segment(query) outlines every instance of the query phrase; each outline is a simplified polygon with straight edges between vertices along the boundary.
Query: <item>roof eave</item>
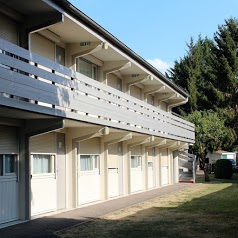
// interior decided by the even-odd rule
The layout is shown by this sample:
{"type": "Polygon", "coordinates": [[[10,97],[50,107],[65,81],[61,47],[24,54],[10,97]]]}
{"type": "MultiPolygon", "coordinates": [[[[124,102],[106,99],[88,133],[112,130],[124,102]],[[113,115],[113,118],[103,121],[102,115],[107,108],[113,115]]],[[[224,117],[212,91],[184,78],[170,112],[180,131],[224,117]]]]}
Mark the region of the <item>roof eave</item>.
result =
{"type": "Polygon", "coordinates": [[[118,48],[123,52],[128,55],[142,65],[156,76],[161,79],[179,93],[186,98],[190,97],[189,96],[185,91],[175,84],[159,71],[144,59],[137,54],[105,29],[98,24],[85,14],[69,2],[70,1],[64,0],[52,0],[54,3],[62,7],[66,10],[70,12],[76,19],[78,18],[81,22],[88,26],[98,34],[104,38],[110,43],[118,48]]]}

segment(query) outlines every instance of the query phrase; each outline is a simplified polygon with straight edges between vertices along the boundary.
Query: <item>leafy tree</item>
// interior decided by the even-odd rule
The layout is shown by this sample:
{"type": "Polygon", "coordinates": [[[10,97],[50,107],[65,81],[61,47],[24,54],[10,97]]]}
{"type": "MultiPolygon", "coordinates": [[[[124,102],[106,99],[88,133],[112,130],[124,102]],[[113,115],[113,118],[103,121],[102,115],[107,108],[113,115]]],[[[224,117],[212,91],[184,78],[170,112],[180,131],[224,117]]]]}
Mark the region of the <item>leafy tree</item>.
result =
{"type": "MultiPolygon", "coordinates": [[[[196,140],[193,146],[193,151],[196,151],[199,160],[204,168],[205,163],[205,159],[208,152],[212,152],[218,149],[223,145],[228,145],[234,142],[235,137],[231,130],[225,126],[225,120],[218,117],[218,113],[211,111],[195,111],[186,118],[190,121],[195,124],[195,132],[196,140]]],[[[205,181],[207,181],[208,176],[207,171],[204,170],[205,176],[205,181]]]]}

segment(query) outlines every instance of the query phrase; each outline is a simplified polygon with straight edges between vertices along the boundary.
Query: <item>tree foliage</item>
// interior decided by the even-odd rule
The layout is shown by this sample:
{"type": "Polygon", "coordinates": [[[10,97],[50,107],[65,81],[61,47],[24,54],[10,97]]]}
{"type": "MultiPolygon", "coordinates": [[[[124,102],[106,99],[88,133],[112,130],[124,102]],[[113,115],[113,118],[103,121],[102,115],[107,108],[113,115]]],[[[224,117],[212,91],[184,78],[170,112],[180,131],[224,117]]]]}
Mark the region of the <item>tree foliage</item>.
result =
{"type": "Polygon", "coordinates": [[[203,38],[200,35],[196,43],[192,38],[187,46],[188,48],[186,55],[178,61],[175,61],[174,67],[169,70],[168,77],[190,94],[190,98],[187,104],[175,109],[177,113],[188,117],[188,119],[195,123],[196,129],[196,142],[194,146],[195,151],[201,156],[204,157],[208,151],[212,151],[217,149],[238,150],[238,142],[237,138],[238,132],[238,22],[235,18],[230,18],[222,25],[218,27],[213,39],[203,38]]]}
{"type": "Polygon", "coordinates": [[[191,122],[195,124],[195,132],[196,140],[194,145],[194,149],[197,153],[198,157],[204,160],[208,152],[212,152],[224,146],[230,145],[230,143],[233,143],[234,139],[234,135],[232,131],[233,130],[231,130],[225,126],[225,120],[220,118],[217,112],[211,111],[195,111],[186,118],[191,122]]]}

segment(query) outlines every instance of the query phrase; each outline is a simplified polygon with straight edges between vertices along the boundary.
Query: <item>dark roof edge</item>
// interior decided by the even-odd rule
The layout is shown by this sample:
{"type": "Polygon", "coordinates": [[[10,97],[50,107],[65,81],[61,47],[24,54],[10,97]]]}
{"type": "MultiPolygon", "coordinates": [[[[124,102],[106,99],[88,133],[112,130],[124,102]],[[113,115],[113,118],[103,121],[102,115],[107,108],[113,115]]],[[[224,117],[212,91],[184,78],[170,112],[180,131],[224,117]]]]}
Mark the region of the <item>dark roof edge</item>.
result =
{"type": "Polygon", "coordinates": [[[51,0],[55,3],[60,6],[65,10],[71,13],[75,18],[80,20],[82,22],[87,26],[88,26],[92,29],[99,35],[106,39],[107,41],[113,45],[114,45],[122,51],[134,59],[158,77],[160,78],[170,86],[174,89],[180,93],[185,97],[189,97],[189,95],[182,89],[177,85],[170,80],[164,75],[155,68],[144,59],[137,54],[105,29],[98,24],[93,20],[77,8],[68,1],[66,0],[51,0]]]}

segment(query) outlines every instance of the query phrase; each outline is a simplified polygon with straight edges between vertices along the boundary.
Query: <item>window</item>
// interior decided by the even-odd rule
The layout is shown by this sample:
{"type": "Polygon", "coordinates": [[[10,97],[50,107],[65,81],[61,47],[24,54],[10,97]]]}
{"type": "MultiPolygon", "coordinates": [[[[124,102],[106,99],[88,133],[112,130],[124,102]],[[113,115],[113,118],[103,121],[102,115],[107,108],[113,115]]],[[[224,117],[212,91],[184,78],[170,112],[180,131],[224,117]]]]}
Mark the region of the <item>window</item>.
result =
{"type": "Polygon", "coordinates": [[[82,74],[95,80],[97,80],[98,72],[98,66],[85,59],[81,58],[76,58],[76,71],[82,74]]]}
{"type": "Polygon", "coordinates": [[[1,154],[0,157],[0,176],[5,176],[12,175],[16,174],[16,155],[12,154],[1,154]]]}
{"type": "Polygon", "coordinates": [[[131,168],[136,168],[141,167],[141,163],[142,157],[140,156],[131,156],[131,168]]]}
{"type": "Polygon", "coordinates": [[[3,169],[4,171],[3,164],[3,155],[0,155],[0,176],[3,176],[3,169]]]}
{"type": "Polygon", "coordinates": [[[54,173],[55,171],[55,155],[49,154],[32,154],[31,158],[32,160],[32,174],[43,174],[54,173]]]}
{"type": "Polygon", "coordinates": [[[80,170],[83,171],[94,171],[99,170],[99,155],[80,155],[80,170]]]}
{"type": "Polygon", "coordinates": [[[65,64],[65,49],[57,45],[56,46],[56,57],[55,61],[60,64],[64,66],[65,64]]]}

